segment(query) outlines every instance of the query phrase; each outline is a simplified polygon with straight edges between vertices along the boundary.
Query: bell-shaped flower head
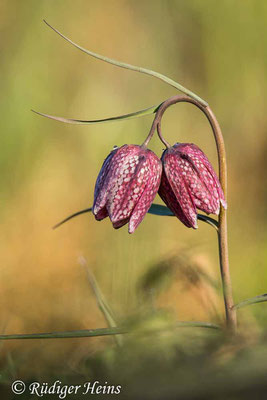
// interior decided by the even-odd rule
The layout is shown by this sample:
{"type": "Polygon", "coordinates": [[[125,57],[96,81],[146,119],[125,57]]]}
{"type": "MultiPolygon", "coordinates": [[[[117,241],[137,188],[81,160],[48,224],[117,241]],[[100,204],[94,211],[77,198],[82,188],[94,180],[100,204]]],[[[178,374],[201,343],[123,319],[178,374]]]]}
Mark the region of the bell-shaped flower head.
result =
{"type": "Polygon", "coordinates": [[[208,214],[219,214],[220,208],[220,202],[225,209],[226,203],[222,189],[218,178],[213,168],[205,154],[196,145],[188,143],[178,143],[171,147],[165,150],[161,158],[163,165],[163,169],[161,183],[159,190],[159,195],[175,215],[188,227],[197,228],[197,208],[208,214]]]}
{"type": "Polygon", "coordinates": [[[116,229],[121,227],[129,222],[128,233],[133,233],[145,216],[151,205],[158,190],[160,183],[162,168],[161,160],[150,150],[145,147],[137,145],[123,145],[122,147],[114,149],[105,160],[98,176],[95,187],[93,213],[97,220],[101,220],[108,216],[116,229]]]}

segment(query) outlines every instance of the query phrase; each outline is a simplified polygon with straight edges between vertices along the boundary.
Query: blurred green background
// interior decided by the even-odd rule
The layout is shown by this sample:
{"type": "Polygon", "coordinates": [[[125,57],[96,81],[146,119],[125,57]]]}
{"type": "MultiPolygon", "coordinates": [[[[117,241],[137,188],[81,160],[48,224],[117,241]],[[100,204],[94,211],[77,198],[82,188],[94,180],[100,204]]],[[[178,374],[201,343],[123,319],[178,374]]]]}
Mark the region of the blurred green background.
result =
{"type": "MultiPolygon", "coordinates": [[[[220,290],[216,289],[220,282],[216,234],[210,227],[200,222],[198,231],[188,229],[176,219],[148,215],[133,235],[128,235],[127,227],[114,231],[108,218],[100,223],[90,215],[83,215],[54,231],[50,227],[69,214],[92,205],[95,180],[104,159],[114,145],[141,143],[151,127],[152,116],[108,124],[87,126],[67,125],[32,114],[31,108],[48,114],[83,119],[95,119],[128,113],[157,104],[176,93],[175,89],[151,77],[118,68],[91,58],[65,42],[42,22],[43,18],[81,46],[119,60],[149,68],[167,75],[193,91],[209,102],[221,125],[227,149],[229,182],[229,238],[230,260],[235,302],[267,292],[266,206],[267,96],[267,2],[263,0],[148,0],[144,1],[40,0],[0,0],[0,90],[1,127],[0,146],[1,207],[0,274],[1,328],[3,333],[27,333],[105,327],[106,323],[97,306],[84,269],[78,264],[78,256],[84,256],[120,322],[139,314],[146,308],[167,310],[174,320],[197,320],[221,322],[224,310],[220,290]],[[152,267],[174,259],[174,267],[163,286],[152,290],[152,299],[144,300],[140,291],[147,284],[142,281],[152,267]],[[210,275],[213,284],[193,276],[196,271],[210,275]]],[[[78,365],[81,359],[101,349],[108,349],[112,341],[101,339],[3,342],[1,347],[3,368],[7,365],[9,373],[27,378],[35,374],[42,376],[78,365]]],[[[171,107],[164,117],[163,132],[169,142],[194,142],[202,148],[217,169],[217,161],[214,140],[207,121],[197,109],[187,103],[171,107]]],[[[266,305],[262,304],[239,311],[239,320],[257,331],[267,323],[266,305]]],[[[160,156],[163,146],[155,136],[150,147],[160,156]]]]}

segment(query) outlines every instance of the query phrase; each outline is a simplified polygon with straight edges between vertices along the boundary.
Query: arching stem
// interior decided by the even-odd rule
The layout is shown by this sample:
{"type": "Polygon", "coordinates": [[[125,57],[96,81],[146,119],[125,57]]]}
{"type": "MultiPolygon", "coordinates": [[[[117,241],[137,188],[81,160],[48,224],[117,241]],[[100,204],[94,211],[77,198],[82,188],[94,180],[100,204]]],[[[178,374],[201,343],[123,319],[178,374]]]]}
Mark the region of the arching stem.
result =
{"type": "Polygon", "coordinates": [[[160,139],[164,144],[167,148],[171,147],[171,146],[166,140],[163,136],[162,134],[161,127],[161,120],[159,120],[159,122],[157,124],[157,129],[158,135],[160,139]]]}
{"type": "MultiPolygon", "coordinates": [[[[216,144],[218,157],[219,171],[219,177],[222,189],[226,199],[227,197],[227,175],[226,152],[222,133],[218,121],[209,106],[204,106],[196,100],[184,95],[178,95],[170,98],[163,102],[157,111],[151,129],[147,138],[143,145],[147,145],[153,135],[156,128],[157,127],[159,137],[166,147],[170,146],[163,137],[160,129],[162,116],[168,107],[179,102],[187,102],[196,106],[204,113],[208,120],[212,129],[216,144]]],[[[220,268],[222,283],[225,308],[227,326],[231,331],[235,331],[237,326],[236,313],[234,305],[229,265],[228,247],[227,228],[227,214],[225,209],[221,205],[220,209],[219,220],[218,238],[219,248],[220,268]]]]}

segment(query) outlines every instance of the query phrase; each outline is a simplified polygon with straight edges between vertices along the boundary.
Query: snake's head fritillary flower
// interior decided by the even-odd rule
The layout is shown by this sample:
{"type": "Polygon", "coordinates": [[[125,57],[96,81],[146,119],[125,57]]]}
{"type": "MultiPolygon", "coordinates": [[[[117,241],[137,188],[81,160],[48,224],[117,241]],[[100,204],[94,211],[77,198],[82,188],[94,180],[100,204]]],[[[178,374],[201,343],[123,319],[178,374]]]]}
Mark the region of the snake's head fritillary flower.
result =
{"type": "Polygon", "coordinates": [[[197,208],[208,214],[219,214],[220,208],[220,204],[226,209],[226,203],[222,189],[218,178],[213,168],[205,154],[196,145],[188,143],[178,143],[171,147],[165,150],[161,158],[163,165],[163,169],[161,183],[159,190],[159,195],[176,216],[188,227],[197,228],[197,208]]]}
{"type": "Polygon", "coordinates": [[[98,176],[95,187],[93,213],[97,220],[101,220],[109,216],[114,228],[118,229],[129,222],[128,233],[133,233],[142,220],[149,209],[158,190],[160,183],[162,168],[161,160],[150,150],[138,145],[123,145],[122,147],[116,148],[111,152],[105,160],[98,176]]]}

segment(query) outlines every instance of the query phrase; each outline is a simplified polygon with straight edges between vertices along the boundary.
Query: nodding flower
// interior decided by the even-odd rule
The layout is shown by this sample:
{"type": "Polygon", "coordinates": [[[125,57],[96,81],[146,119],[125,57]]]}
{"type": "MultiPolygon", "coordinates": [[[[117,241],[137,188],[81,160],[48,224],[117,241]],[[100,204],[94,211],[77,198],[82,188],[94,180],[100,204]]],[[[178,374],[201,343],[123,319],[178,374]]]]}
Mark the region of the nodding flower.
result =
{"type": "Polygon", "coordinates": [[[129,222],[128,229],[129,233],[133,233],[145,216],[151,205],[159,189],[162,170],[162,164],[158,157],[150,150],[145,147],[137,145],[123,145],[122,147],[116,148],[108,155],[103,164],[97,179],[95,187],[93,210],[96,220],[101,220],[109,216],[114,228],[117,229],[123,226],[129,222]]]}
{"type": "Polygon", "coordinates": [[[197,228],[197,208],[208,214],[219,214],[220,208],[220,204],[226,209],[227,205],[224,196],[219,180],[213,168],[205,154],[196,145],[188,143],[177,143],[173,146],[165,150],[161,157],[163,169],[159,194],[162,199],[175,215],[179,218],[182,223],[188,227],[197,228]]]}

